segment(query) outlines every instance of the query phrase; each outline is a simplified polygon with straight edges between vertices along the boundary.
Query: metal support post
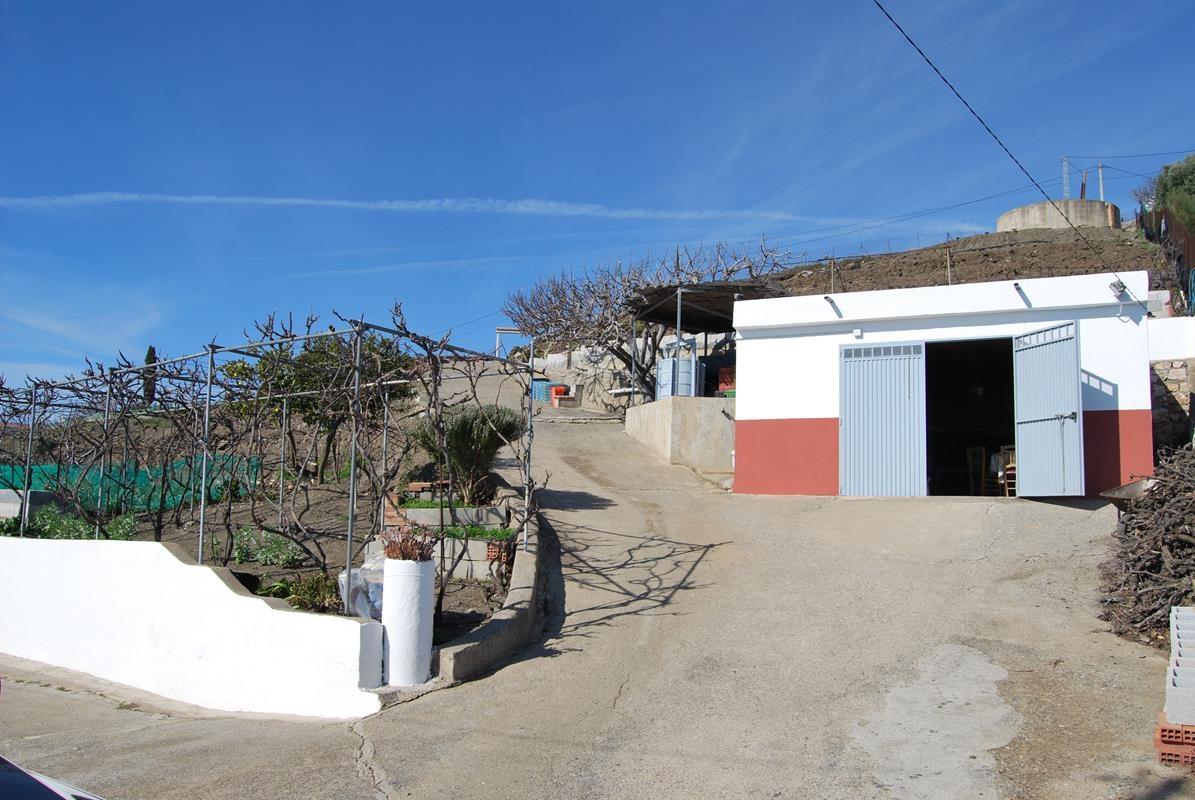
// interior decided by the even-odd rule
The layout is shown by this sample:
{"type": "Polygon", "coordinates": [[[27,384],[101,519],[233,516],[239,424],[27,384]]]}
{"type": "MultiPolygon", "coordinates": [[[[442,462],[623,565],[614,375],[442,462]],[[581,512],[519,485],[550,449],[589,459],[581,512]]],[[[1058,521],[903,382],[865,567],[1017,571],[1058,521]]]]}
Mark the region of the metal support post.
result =
{"type": "Polygon", "coordinates": [[[209,344],[202,437],[201,441],[203,446],[203,459],[201,467],[200,490],[200,511],[198,541],[198,554],[197,561],[201,566],[204,562],[204,553],[206,526],[206,506],[207,502],[209,462],[211,456],[210,439],[210,420],[215,344],[209,344]]]}
{"type": "Polygon", "coordinates": [[[283,397],[280,425],[280,434],[279,438],[280,444],[278,511],[278,525],[280,533],[284,528],[285,518],[284,514],[285,460],[288,417],[288,400],[283,397]]]}
{"type": "Polygon", "coordinates": [[[105,382],[106,387],[103,426],[103,436],[102,440],[104,449],[101,454],[99,475],[97,487],[96,510],[96,523],[94,533],[95,539],[100,539],[100,519],[104,513],[107,463],[108,441],[112,393],[111,380],[111,372],[105,382]]]}
{"type": "Polygon", "coordinates": [[[638,380],[637,371],[638,367],[637,362],[637,343],[635,329],[636,318],[632,315],[630,320],[629,343],[631,351],[631,380],[630,384],[631,392],[628,402],[628,407],[634,406],[638,380]]]}
{"type": "Polygon", "coordinates": [[[389,395],[388,390],[383,390],[383,426],[381,442],[381,496],[378,511],[378,530],[384,529],[387,480],[388,448],[389,402],[389,395]]]}
{"type": "Polygon", "coordinates": [[[672,376],[672,385],[671,390],[673,396],[679,396],[679,390],[678,384],[679,378],[679,365],[681,342],[682,306],[682,289],[678,287],[676,291],[676,319],[674,347],[674,354],[672,376]]]}
{"type": "Polygon", "coordinates": [[[196,456],[196,446],[195,442],[198,435],[198,411],[192,406],[193,423],[192,428],[191,451],[187,474],[190,517],[193,521],[195,508],[195,489],[194,460],[196,456]]]}
{"type": "Polygon", "coordinates": [[[529,348],[529,380],[527,394],[527,408],[528,420],[526,454],[526,463],[524,473],[524,518],[522,528],[522,547],[525,553],[528,549],[528,530],[531,502],[531,493],[532,475],[531,471],[532,459],[532,448],[534,437],[534,410],[532,389],[533,385],[534,371],[533,363],[535,347],[535,341],[532,337],[529,348]]]}
{"type": "Polygon", "coordinates": [[[353,389],[351,412],[351,431],[349,487],[346,546],[346,575],[348,575],[348,585],[351,585],[351,570],[353,559],[353,540],[357,494],[357,485],[356,468],[358,441],[358,417],[360,413],[360,382],[362,341],[361,328],[358,324],[355,328],[354,341],[353,389]]]}
{"type": "Polygon", "coordinates": [[[37,410],[37,387],[35,383],[31,389],[29,420],[26,452],[25,456],[23,490],[21,516],[19,528],[19,536],[23,537],[27,531],[30,515],[30,495],[32,484],[32,453],[37,410]]]}

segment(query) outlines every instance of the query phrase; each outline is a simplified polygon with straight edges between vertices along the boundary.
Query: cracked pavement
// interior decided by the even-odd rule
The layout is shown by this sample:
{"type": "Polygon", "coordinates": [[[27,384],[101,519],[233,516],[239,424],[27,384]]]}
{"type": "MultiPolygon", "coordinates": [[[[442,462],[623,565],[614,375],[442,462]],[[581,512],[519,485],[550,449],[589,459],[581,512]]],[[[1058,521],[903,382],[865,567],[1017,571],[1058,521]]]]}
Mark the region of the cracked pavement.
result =
{"type": "Polygon", "coordinates": [[[1154,764],[1151,736],[1162,697],[1163,654],[1110,636],[1096,616],[1096,571],[1116,516],[1108,507],[971,498],[853,499],[729,496],[684,468],[661,465],[612,423],[537,427],[536,469],[551,474],[541,501],[559,544],[560,571],[544,639],[487,678],[420,697],[358,722],[313,721],[211,713],[73,673],[0,656],[0,754],[110,798],[164,798],[625,797],[956,798],[961,787],[1005,798],[1079,798],[1176,797],[1191,791],[1181,775],[1154,764]]]}

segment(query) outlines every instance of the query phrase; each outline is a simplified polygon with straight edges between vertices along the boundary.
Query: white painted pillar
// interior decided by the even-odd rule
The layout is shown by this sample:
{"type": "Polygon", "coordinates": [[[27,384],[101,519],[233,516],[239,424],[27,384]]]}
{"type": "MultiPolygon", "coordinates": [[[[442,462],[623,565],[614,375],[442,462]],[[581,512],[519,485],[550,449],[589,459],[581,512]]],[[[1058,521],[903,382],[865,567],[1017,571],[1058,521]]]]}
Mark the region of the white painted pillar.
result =
{"type": "Polygon", "coordinates": [[[384,676],[386,685],[405,686],[426,683],[430,676],[434,598],[435,565],[433,561],[417,561],[385,559],[383,572],[382,621],[384,632],[384,676]]]}

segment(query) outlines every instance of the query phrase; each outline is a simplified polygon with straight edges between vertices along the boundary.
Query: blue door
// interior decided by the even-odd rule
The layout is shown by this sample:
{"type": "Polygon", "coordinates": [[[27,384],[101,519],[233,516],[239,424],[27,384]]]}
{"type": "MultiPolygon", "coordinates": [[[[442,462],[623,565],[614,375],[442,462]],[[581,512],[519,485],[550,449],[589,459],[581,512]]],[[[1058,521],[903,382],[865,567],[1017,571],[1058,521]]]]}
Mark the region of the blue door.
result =
{"type": "Polygon", "coordinates": [[[1080,496],[1084,494],[1084,472],[1079,346],[1077,322],[1069,322],[1013,338],[1014,357],[1017,495],[1031,497],[1080,496]]]}
{"type": "Polygon", "coordinates": [[[923,496],[927,494],[925,423],[925,356],[923,343],[842,347],[841,354],[840,428],[840,494],[852,496],[923,496]]]}

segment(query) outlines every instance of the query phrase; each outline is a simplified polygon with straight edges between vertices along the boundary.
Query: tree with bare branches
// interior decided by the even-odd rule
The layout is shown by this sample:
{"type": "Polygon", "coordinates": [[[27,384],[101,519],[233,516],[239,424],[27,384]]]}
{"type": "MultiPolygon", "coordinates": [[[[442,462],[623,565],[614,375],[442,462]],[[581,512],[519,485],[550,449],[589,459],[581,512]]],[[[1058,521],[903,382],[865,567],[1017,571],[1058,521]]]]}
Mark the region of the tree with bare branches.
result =
{"type": "Polygon", "coordinates": [[[504,312],[513,323],[536,340],[537,346],[557,351],[587,348],[608,354],[628,372],[633,388],[652,396],[655,390],[654,365],[660,353],[660,343],[671,328],[652,323],[634,322],[633,299],[646,287],[691,284],[719,281],[759,280],[791,267],[791,253],[773,248],[764,238],[755,248],[740,250],[721,243],[711,247],[679,248],[663,259],[646,258],[631,264],[617,262],[576,273],[566,272],[545,278],[528,288],[512,292],[504,306],[504,312]]]}

